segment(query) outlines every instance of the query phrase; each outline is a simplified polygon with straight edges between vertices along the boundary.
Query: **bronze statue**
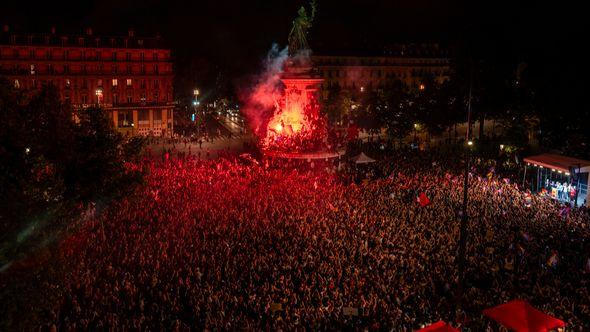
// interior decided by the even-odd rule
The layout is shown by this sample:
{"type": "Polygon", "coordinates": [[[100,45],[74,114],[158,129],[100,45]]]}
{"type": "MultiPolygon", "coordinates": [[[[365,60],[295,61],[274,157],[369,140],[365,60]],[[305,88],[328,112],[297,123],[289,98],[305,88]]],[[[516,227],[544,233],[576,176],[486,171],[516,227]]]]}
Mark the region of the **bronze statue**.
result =
{"type": "Polygon", "coordinates": [[[293,55],[300,51],[310,49],[307,40],[307,34],[309,29],[312,25],[313,20],[315,16],[316,10],[316,1],[312,0],[310,4],[311,6],[311,15],[308,16],[307,12],[304,6],[301,6],[298,12],[298,16],[294,19],[292,28],[289,34],[288,40],[289,44],[289,54],[293,55]]]}

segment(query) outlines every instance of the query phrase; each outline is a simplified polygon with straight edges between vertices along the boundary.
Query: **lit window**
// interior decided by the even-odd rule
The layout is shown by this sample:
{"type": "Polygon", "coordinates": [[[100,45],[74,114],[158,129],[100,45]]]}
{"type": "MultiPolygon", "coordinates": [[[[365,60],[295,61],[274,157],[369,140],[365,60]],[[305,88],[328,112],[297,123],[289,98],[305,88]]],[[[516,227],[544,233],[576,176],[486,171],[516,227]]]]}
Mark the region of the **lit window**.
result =
{"type": "Polygon", "coordinates": [[[20,89],[20,83],[18,79],[17,78],[14,82],[14,87],[18,89],[19,87],[20,89]]]}
{"type": "Polygon", "coordinates": [[[424,84],[420,84],[419,86],[419,90],[425,90],[425,85],[424,84]]]}
{"type": "Polygon", "coordinates": [[[31,75],[35,75],[36,71],[36,68],[34,64],[31,64],[30,67],[30,73],[31,75]]]}
{"type": "Polygon", "coordinates": [[[113,87],[117,87],[118,85],[118,80],[116,79],[112,79],[112,85],[113,87]]]}
{"type": "Polygon", "coordinates": [[[65,84],[66,88],[70,88],[71,87],[71,83],[70,79],[66,79],[65,82],[65,84]]]}
{"type": "Polygon", "coordinates": [[[363,86],[360,87],[360,92],[364,92],[365,91],[365,87],[363,86]]]}
{"type": "Polygon", "coordinates": [[[126,79],[126,85],[128,86],[132,86],[132,79],[126,79]]]}

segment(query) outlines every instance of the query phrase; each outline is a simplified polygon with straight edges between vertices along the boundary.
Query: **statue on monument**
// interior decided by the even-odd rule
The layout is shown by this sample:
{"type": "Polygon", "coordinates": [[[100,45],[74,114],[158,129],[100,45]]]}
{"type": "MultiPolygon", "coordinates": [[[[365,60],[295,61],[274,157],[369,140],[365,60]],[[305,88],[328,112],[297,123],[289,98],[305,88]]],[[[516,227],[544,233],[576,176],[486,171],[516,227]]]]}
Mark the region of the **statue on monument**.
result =
{"type": "Polygon", "coordinates": [[[294,19],[292,28],[289,34],[288,40],[289,46],[289,54],[294,55],[298,52],[304,50],[308,50],[309,46],[307,40],[307,35],[308,31],[311,26],[316,13],[316,1],[312,0],[310,4],[311,8],[311,15],[308,15],[306,9],[302,5],[298,11],[298,16],[294,19]]]}

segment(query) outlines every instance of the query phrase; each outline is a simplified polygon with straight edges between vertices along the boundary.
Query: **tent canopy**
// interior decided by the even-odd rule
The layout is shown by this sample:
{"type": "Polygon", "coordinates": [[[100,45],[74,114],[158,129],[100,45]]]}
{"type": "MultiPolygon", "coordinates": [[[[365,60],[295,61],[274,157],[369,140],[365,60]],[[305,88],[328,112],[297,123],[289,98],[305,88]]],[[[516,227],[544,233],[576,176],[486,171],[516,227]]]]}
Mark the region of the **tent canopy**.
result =
{"type": "Polygon", "coordinates": [[[416,332],[459,332],[459,330],[455,328],[454,328],[447,323],[441,320],[433,324],[419,330],[416,332]]]}
{"type": "Polygon", "coordinates": [[[564,322],[558,319],[544,313],[536,309],[524,300],[514,300],[507,303],[483,310],[483,314],[498,322],[504,326],[517,332],[536,332],[553,330],[565,326],[564,322]]]}
{"type": "Polygon", "coordinates": [[[528,157],[524,158],[524,161],[530,164],[541,166],[545,167],[545,168],[558,170],[564,172],[569,172],[573,169],[577,173],[579,168],[580,172],[588,172],[590,169],[590,161],[575,158],[554,154],[542,154],[528,157]]]}
{"type": "Polygon", "coordinates": [[[363,152],[360,153],[360,154],[350,159],[353,161],[357,164],[362,164],[375,162],[376,160],[369,157],[363,152]]]}

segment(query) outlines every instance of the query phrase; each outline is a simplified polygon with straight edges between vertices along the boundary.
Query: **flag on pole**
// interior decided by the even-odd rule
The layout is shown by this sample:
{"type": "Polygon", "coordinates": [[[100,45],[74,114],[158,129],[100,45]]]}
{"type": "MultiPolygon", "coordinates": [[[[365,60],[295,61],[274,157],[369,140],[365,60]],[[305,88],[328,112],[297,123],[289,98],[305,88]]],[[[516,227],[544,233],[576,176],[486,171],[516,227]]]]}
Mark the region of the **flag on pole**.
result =
{"type": "Polygon", "coordinates": [[[431,202],[429,198],[428,198],[424,192],[421,192],[419,195],[417,200],[419,204],[423,207],[424,207],[430,204],[431,202]]]}

